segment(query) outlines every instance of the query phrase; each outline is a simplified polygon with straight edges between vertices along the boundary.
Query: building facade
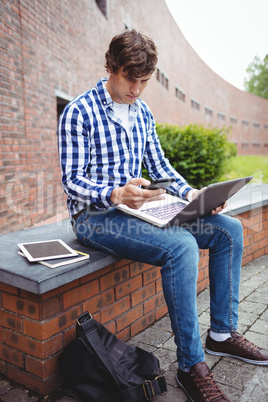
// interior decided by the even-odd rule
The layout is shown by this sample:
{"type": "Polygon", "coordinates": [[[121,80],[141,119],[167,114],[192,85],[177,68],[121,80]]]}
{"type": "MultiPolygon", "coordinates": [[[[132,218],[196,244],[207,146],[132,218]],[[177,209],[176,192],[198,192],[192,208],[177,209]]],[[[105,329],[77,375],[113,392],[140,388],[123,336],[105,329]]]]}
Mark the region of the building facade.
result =
{"type": "Polygon", "coordinates": [[[159,48],[159,60],[157,72],[144,93],[143,99],[149,104],[157,122],[184,125],[196,122],[206,125],[231,127],[230,140],[237,144],[239,154],[268,154],[268,101],[235,88],[212,71],[200,58],[185,39],[169,11],[164,0],[79,0],[2,0],[0,5],[1,13],[1,162],[0,228],[2,234],[28,227],[56,214],[66,217],[65,197],[62,190],[57,147],[57,123],[60,112],[66,103],[74,97],[95,85],[99,78],[107,75],[104,66],[104,56],[111,38],[125,28],[135,28],[151,35],[159,48]]]}

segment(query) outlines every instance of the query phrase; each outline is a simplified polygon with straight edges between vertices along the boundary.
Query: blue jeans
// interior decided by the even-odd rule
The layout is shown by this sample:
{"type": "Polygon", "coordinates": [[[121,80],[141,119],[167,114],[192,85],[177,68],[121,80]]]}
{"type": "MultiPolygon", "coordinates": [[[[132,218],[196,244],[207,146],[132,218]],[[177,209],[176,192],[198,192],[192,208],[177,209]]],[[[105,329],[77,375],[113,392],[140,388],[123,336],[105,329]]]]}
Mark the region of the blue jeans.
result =
{"type": "Polygon", "coordinates": [[[163,290],[168,309],[177,348],[177,356],[179,367],[186,370],[198,362],[205,360],[200,337],[197,304],[197,285],[199,254],[199,249],[209,249],[210,308],[212,330],[221,333],[236,331],[238,318],[239,288],[241,263],[243,248],[243,232],[241,223],[237,219],[222,215],[207,216],[202,219],[194,221],[189,224],[162,229],[130,216],[112,207],[104,211],[90,210],[82,212],[77,218],[73,226],[77,237],[82,243],[88,246],[100,249],[124,258],[154,265],[161,266],[163,290]]]}

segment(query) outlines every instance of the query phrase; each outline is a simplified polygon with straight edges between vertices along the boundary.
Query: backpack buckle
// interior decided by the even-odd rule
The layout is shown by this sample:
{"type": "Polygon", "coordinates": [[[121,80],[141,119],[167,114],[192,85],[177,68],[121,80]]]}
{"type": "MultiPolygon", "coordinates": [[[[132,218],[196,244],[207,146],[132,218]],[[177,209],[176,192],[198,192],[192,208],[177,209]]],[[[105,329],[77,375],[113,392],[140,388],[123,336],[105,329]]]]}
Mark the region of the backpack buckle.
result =
{"type": "Polygon", "coordinates": [[[155,398],[155,394],[154,391],[153,386],[150,380],[144,380],[142,384],[144,393],[145,395],[146,400],[148,400],[149,401],[154,399],[155,398]]]}
{"type": "Polygon", "coordinates": [[[77,318],[77,324],[81,326],[82,324],[83,323],[88,320],[91,319],[92,319],[92,315],[90,313],[86,312],[82,314],[77,318]]]}
{"type": "Polygon", "coordinates": [[[160,375],[155,378],[156,381],[157,379],[161,392],[160,396],[161,395],[165,394],[168,390],[167,391],[167,386],[165,377],[160,375]]]}

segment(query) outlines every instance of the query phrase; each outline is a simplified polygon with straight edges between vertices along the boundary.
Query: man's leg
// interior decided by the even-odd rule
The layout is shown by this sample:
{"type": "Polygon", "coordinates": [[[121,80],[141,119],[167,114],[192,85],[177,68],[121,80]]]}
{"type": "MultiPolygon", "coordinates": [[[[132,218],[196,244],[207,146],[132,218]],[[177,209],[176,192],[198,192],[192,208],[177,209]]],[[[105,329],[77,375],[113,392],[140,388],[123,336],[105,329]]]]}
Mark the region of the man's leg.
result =
{"type": "Polygon", "coordinates": [[[187,226],[187,228],[195,237],[200,249],[209,249],[209,259],[210,301],[211,327],[213,331],[220,333],[228,333],[236,331],[238,318],[239,292],[240,277],[243,247],[243,232],[242,225],[237,219],[222,215],[206,216],[206,217],[187,226]]]}
{"type": "Polygon", "coordinates": [[[192,225],[189,229],[195,237],[200,248],[209,248],[209,267],[211,306],[210,310],[211,316],[211,329],[208,334],[206,341],[206,350],[208,353],[220,356],[231,356],[252,364],[268,366],[268,351],[255,345],[237,332],[240,275],[243,247],[243,235],[242,226],[238,220],[224,215],[218,215],[216,216],[208,216],[192,225]]]}

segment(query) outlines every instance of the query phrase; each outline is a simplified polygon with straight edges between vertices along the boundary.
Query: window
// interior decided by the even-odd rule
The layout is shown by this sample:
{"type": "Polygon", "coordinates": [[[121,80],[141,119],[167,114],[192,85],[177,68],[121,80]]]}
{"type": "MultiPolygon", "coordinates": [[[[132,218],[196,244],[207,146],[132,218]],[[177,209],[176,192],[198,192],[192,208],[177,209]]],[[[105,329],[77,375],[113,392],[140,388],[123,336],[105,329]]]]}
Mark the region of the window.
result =
{"type": "Polygon", "coordinates": [[[97,5],[105,17],[107,17],[107,0],[95,0],[97,5]]]}
{"type": "Polygon", "coordinates": [[[249,126],[249,122],[246,120],[242,120],[242,124],[244,127],[248,127],[249,126]]]}
{"type": "Polygon", "coordinates": [[[160,70],[161,69],[157,68],[156,77],[157,81],[160,81],[160,70]]]}
{"type": "Polygon", "coordinates": [[[192,98],[191,101],[191,107],[196,110],[200,111],[200,103],[196,100],[192,98]]]}
{"type": "Polygon", "coordinates": [[[178,87],[175,87],[175,96],[182,101],[185,102],[186,98],[186,95],[184,91],[178,87]]]}
{"type": "Polygon", "coordinates": [[[264,124],[264,128],[267,129],[268,129],[268,124],[264,124]]]}
{"type": "Polygon", "coordinates": [[[256,128],[260,128],[260,123],[256,122],[253,122],[253,127],[256,128]]]}
{"type": "Polygon", "coordinates": [[[231,116],[230,118],[230,122],[233,124],[237,124],[238,120],[236,117],[231,116]]]}
{"type": "Polygon", "coordinates": [[[64,99],[57,97],[57,118],[58,120],[65,107],[69,102],[64,99]]]}
{"type": "Polygon", "coordinates": [[[57,105],[57,118],[58,120],[65,107],[74,97],[67,94],[61,91],[56,90],[55,92],[57,105]]]}
{"type": "Polygon", "coordinates": [[[207,106],[205,106],[205,114],[211,117],[213,116],[213,109],[207,106]]]}
{"type": "Polygon", "coordinates": [[[249,143],[247,142],[242,142],[242,148],[246,148],[249,147],[249,143]]]}
{"type": "Polygon", "coordinates": [[[167,76],[162,72],[161,72],[159,68],[157,68],[156,78],[158,82],[160,82],[168,91],[169,87],[169,80],[167,76]]]}
{"type": "Polygon", "coordinates": [[[225,114],[220,112],[218,112],[217,117],[218,115],[218,120],[225,121],[225,114]]]}

